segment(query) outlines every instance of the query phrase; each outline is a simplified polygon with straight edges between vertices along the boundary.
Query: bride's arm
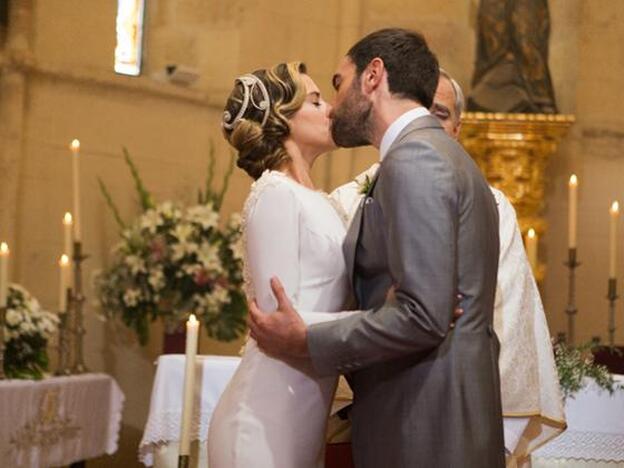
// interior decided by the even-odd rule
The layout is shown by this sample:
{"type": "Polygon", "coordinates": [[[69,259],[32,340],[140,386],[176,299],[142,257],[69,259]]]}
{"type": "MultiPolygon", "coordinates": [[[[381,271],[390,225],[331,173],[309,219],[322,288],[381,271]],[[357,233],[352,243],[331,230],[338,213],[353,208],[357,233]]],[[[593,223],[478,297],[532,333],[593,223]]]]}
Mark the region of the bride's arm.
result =
{"type": "Polygon", "coordinates": [[[277,307],[277,302],[270,288],[270,278],[276,276],[280,279],[289,297],[295,302],[298,296],[300,276],[299,257],[299,204],[292,190],[284,184],[265,187],[259,194],[255,203],[248,212],[245,226],[246,246],[246,262],[253,289],[254,298],[262,310],[269,312],[275,311],[277,307]],[[275,228],[280,225],[280,229],[275,228]]]}

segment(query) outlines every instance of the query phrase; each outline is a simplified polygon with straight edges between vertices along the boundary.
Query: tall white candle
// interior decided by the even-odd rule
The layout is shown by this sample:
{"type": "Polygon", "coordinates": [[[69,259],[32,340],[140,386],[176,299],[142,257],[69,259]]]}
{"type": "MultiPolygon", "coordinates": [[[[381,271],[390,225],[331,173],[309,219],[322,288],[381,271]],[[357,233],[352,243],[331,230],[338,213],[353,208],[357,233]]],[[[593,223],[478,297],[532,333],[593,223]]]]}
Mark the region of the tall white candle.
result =
{"type": "Polygon", "coordinates": [[[64,249],[63,253],[69,257],[71,257],[72,253],[72,235],[73,219],[71,213],[66,212],[63,219],[64,233],[64,249]]]}
{"type": "Polygon", "coordinates": [[[183,391],[183,406],[181,424],[179,455],[190,455],[190,443],[193,406],[193,395],[195,368],[195,359],[197,351],[198,335],[199,323],[196,319],[195,315],[191,314],[189,319],[186,324],[186,340],[185,363],[185,375],[183,391]]]}
{"type": "Polygon", "coordinates": [[[6,307],[7,303],[8,287],[8,270],[9,256],[10,252],[6,243],[2,242],[0,245],[0,307],[6,307]]]}
{"type": "Polygon", "coordinates": [[[59,312],[67,312],[67,290],[69,286],[70,274],[70,264],[68,255],[63,254],[59,261],[59,312]]]}
{"type": "Polygon", "coordinates": [[[528,260],[534,274],[538,273],[537,272],[538,260],[538,237],[534,229],[532,227],[528,232],[526,240],[526,248],[528,260]]]}
{"type": "Polygon", "coordinates": [[[619,211],[619,203],[616,201],[614,201],[611,206],[609,211],[610,215],[610,244],[609,267],[609,278],[616,278],[617,274],[616,268],[617,262],[617,238],[619,211]]]}
{"type": "Polygon", "coordinates": [[[570,249],[577,248],[577,220],[578,198],[578,179],[576,175],[572,174],[569,180],[569,201],[568,205],[569,211],[568,222],[569,226],[569,241],[568,245],[570,249]]]}
{"type": "Polygon", "coordinates": [[[72,165],[73,187],[74,236],[74,240],[77,242],[81,241],[81,228],[80,205],[80,192],[79,167],[80,143],[78,139],[74,139],[71,144],[70,148],[72,153],[72,165]]]}

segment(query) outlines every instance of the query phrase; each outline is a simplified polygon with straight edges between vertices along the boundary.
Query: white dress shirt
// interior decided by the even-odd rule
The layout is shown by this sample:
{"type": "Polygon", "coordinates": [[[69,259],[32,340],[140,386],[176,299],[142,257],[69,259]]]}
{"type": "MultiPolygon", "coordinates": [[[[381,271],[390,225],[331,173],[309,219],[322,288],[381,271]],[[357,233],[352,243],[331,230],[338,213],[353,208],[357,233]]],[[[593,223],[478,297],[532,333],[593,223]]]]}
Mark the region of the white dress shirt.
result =
{"type": "Polygon", "coordinates": [[[379,148],[380,156],[380,161],[383,160],[392,144],[403,130],[414,120],[423,116],[430,115],[430,113],[426,108],[421,106],[410,110],[404,113],[391,124],[383,135],[379,148]]]}

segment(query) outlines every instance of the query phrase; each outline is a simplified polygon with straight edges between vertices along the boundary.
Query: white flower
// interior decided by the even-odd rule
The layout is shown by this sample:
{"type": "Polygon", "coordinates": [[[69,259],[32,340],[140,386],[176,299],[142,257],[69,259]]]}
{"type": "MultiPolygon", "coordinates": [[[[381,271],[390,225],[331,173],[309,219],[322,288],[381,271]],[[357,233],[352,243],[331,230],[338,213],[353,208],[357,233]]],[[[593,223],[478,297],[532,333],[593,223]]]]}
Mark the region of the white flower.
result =
{"type": "Polygon", "coordinates": [[[125,304],[129,307],[133,307],[137,305],[139,300],[141,296],[141,294],[140,290],[133,288],[126,290],[123,296],[123,300],[125,304]]]}
{"type": "Polygon", "coordinates": [[[188,208],[187,212],[187,216],[188,220],[201,226],[205,229],[214,228],[218,226],[219,219],[219,215],[214,209],[211,203],[204,205],[199,205],[188,208]]]}
{"type": "Polygon", "coordinates": [[[132,274],[135,275],[139,273],[143,273],[146,272],[146,268],[144,260],[139,257],[135,255],[130,255],[125,257],[125,261],[126,265],[130,268],[132,274]]]}
{"type": "Polygon", "coordinates": [[[241,237],[234,242],[230,245],[231,251],[232,249],[233,256],[235,260],[243,261],[244,259],[244,245],[241,237]]]}
{"type": "Polygon", "coordinates": [[[231,214],[228,222],[228,226],[233,229],[237,229],[241,226],[242,222],[242,217],[239,213],[235,212],[231,214]]]}
{"type": "Polygon", "coordinates": [[[165,285],[165,277],[162,268],[157,268],[152,270],[151,269],[148,280],[149,283],[155,291],[161,290],[165,285]]]}
{"type": "Polygon", "coordinates": [[[164,218],[171,219],[175,220],[181,218],[181,210],[175,207],[173,203],[168,201],[159,205],[155,210],[164,218]]]}
{"type": "Polygon", "coordinates": [[[227,289],[215,284],[213,291],[202,295],[196,294],[192,297],[196,305],[195,311],[200,315],[206,312],[207,310],[212,311],[217,311],[225,304],[229,302],[229,293],[227,289]]]}
{"type": "Polygon", "coordinates": [[[139,221],[140,228],[148,230],[152,234],[156,232],[157,228],[162,225],[162,219],[159,213],[155,209],[150,209],[142,215],[139,221]]]}
{"type": "Polygon", "coordinates": [[[30,334],[37,331],[37,330],[33,323],[29,321],[25,320],[20,323],[19,328],[20,334],[30,334]]]}
{"type": "Polygon", "coordinates": [[[178,239],[181,244],[185,242],[193,235],[194,230],[191,224],[185,223],[180,223],[176,225],[173,231],[173,235],[178,239]]]}
{"type": "Polygon", "coordinates": [[[181,242],[172,246],[172,258],[175,262],[181,260],[184,256],[189,255],[195,253],[198,249],[197,244],[189,242],[181,242]]]}
{"type": "Polygon", "coordinates": [[[211,294],[214,302],[220,306],[229,302],[229,293],[227,289],[220,286],[216,285],[211,294]]]}
{"type": "Polygon", "coordinates": [[[197,252],[197,258],[199,262],[206,270],[215,271],[221,271],[221,263],[218,255],[219,251],[218,247],[207,242],[203,242],[199,248],[197,252]]]}
{"type": "Polygon", "coordinates": [[[22,320],[22,314],[21,314],[17,311],[13,309],[8,309],[5,316],[6,324],[12,327],[16,327],[22,320]]]}
{"type": "Polygon", "coordinates": [[[201,270],[203,269],[201,265],[197,264],[186,264],[182,266],[182,271],[188,275],[189,276],[193,276],[201,270]]]}

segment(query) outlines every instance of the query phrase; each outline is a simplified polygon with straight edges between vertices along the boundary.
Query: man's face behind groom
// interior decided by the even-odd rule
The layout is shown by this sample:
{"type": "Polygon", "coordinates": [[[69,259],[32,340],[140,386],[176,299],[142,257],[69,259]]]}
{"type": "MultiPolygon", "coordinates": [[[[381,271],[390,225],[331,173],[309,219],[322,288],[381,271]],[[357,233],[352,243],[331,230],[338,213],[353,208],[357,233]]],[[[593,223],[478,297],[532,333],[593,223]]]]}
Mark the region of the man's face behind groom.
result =
{"type": "Polygon", "coordinates": [[[331,125],[331,131],[334,142],[341,147],[353,147],[370,145],[369,117],[372,109],[372,103],[362,92],[360,88],[360,80],[356,73],[356,67],[349,57],[344,57],[332,79],[332,85],[336,92],[333,108],[330,113],[331,125]]]}

